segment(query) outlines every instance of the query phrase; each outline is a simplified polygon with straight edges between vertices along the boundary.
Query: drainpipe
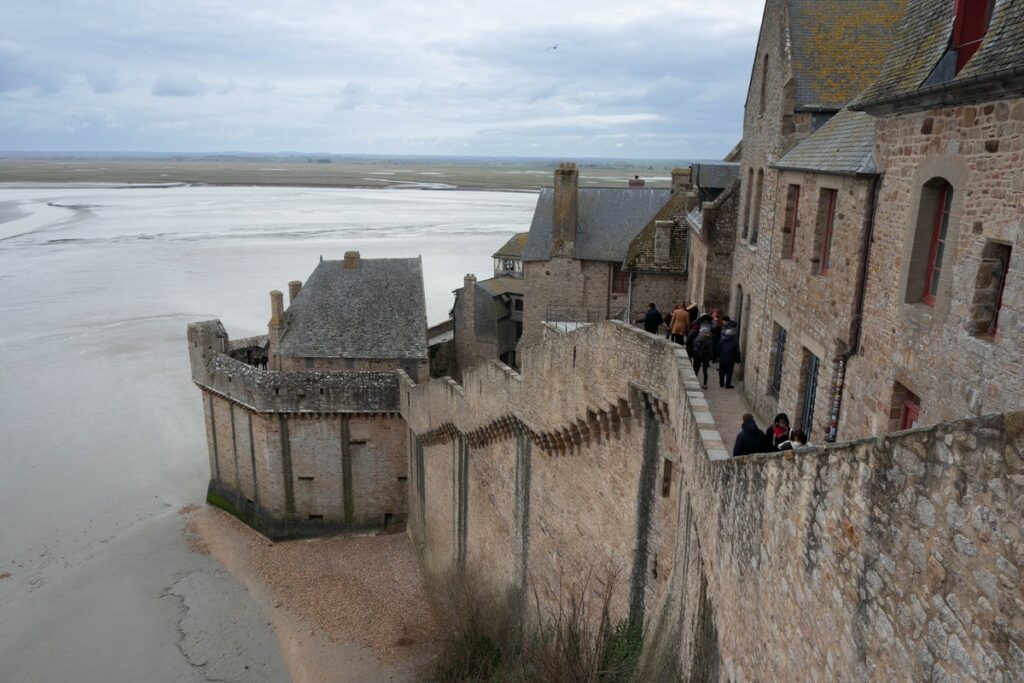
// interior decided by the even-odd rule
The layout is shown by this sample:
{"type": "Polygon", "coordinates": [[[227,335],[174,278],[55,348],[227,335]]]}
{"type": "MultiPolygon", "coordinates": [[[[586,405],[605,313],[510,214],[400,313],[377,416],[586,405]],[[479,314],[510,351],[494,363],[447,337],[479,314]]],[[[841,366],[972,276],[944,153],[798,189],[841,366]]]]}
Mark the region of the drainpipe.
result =
{"type": "Polygon", "coordinates": [[[858,266],[856,292],[854,304],[854,313],[851,320],[848,349],[841,354],[836,362],[835,380],[829,430],[826,441],[831,443],[836,441],[838,423],[845,384],[845,376],[849,359],[859,352],[862,334],[864,307],[866,296],[868,267],[875,223],[875,218],[883,173],[872,177],[869,192],[868,210],[865,217],[865,224],[861,246],[861,258],[858,266]]]}
{"type": "Polygon", "coordinates": [[[627,290],[626,309],[623,316],[623,321],[628,324],[632,323],[632,291],[633,287],[634,273],[630,271],[627,290]]]}

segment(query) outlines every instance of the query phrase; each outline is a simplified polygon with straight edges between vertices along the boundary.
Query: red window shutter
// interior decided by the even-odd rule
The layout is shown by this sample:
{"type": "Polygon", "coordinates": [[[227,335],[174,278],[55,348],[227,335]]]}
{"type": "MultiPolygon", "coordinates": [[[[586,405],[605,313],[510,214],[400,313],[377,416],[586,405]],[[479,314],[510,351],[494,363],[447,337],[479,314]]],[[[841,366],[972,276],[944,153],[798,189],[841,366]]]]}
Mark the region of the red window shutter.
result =
{"type": "Polygon", "coordinates": [[[953,34],[952,45],[957,51],[956,73],[960,71],[977,51],[987,31],[990,22],[993,0],[957,0],[955,22],[953,34]]]}
{"type": "Polygon", "coordinates": [[[940,190],[937,201],[936,218],[930,245],[922,301],[927,304],[934,305],[940,281],[952,199],[952,189],[947,185],[940,190]]]}

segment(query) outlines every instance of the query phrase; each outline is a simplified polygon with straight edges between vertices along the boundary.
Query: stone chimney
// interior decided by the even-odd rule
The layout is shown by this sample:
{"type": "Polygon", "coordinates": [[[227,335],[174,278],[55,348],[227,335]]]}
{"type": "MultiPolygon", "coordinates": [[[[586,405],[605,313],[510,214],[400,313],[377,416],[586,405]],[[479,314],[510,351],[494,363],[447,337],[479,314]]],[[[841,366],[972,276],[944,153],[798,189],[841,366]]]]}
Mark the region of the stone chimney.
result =
{"type": "Polygon", "coordinates": [[[271,355],[275,354],[285,329],[284,318],[283,293],[277,289],[270,292],[272,316],[268,324],[268,333],[269,351],[271,355]]]}
{"type": "Polygon", "coordinates": [[[670,260],[671,256],[672,234],[675,222],[671,220],[656,220],[655,225],[654,256],[655,262],[659,264],[667,264],[670,260]]]}
{"type": "Polygon", "coordinates": [[[671,173],[672,179],[671,189],[673,194],[679,189],[686,190],[692,189],[692,175],[691,168],[674,168],[671,173]]]}
{"type": "Polygon", "coordinates": [[[302,282],[297,280],[293,280],[288,283],[289,295],[289,305],[293,304],[300,291],[302,286],[302,282]]]}
{"type": "Polygon", "coordinates": [[[631,188],[643,188],[645,185],[645,180],[640,178],[639,175],[633,175],[635,176],[629,180],[627,185],[631,188]]]}
{"type": "Polygon", "coordinates": [[[575,240],[577,227],[578,171],[575,163],[560,163],[554,174],[554,191],[552,221],[552,257],[560,257],[573,258],[575,251],[575,240]]]}
{"type": "Polygon", "coordinates": [[[356,251],[347,251],[344,255],[343,266],[345,270],[359,270],[360,266],[360,252],[356,251]]]}

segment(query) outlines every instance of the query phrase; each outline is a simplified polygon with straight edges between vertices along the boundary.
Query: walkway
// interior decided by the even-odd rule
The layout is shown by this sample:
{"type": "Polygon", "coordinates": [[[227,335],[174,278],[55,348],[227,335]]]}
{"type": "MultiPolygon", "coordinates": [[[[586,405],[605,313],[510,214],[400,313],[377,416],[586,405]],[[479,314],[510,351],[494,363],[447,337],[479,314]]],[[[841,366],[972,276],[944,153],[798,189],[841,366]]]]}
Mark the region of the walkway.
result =
{"type": "Polygon", "coordinates": [[[731,454],[736,435],[739,431],[742,423],[742,414],[747,413],[753,413],[743,394],[743,382],[734,379],[734,389],[727,389],[719,387],[718,380],[717,365],[712,365],[709,370],[709,378],[708,387],[704,392],[704,396],[708,404],[708,408],[714,418],[716,426],[731,456],[731,454]]]}

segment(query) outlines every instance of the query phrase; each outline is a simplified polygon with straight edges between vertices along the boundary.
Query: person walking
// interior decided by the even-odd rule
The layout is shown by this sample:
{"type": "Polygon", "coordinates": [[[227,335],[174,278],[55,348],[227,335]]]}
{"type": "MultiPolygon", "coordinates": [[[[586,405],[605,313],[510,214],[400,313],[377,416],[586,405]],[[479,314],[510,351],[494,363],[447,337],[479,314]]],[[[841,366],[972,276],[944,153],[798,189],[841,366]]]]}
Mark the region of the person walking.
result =
{"type": "Polygon", "coordinates": [[[655,303],[650,303],[647,311],[644,317],[640,320],[634,321],[637,323],[642,323],[646,332],[657,334],[659,328],[663,323],[663,316],[657,308],[655,303]]]}
{"type": "Polygon", "coordinates": [[[719,360],[718,347],[721,337],[721,333],[724,325],[724,321],[718,308],[714,308],[712,311],[712,339],[713,343],[712,350],[712,362],[717,363],[719,360]]]}
{"type": "Polygon", "coordinates": [[[720,386],[729,389],[733,389],[732,380],[735,365],[741,362],[741,355],[739,347],[738,326],[735,322],[729,321],[724,324],[717,348],[719,360],[718,370],[719,374],[720,386]]]}
{"type": "Polygon", "coordinates": [[[762,452],[764,434],[757,425],[752,415],[748,413],[742,416],[742,423],[740,432],[737,435],[734,443],[733,456],[739,456],[762,452]]]}
{"type": "Polygon", "coordinates": [[[690,325],[689,315],[682,304],[677,304],[674,308],[671,318],[670,327],[671,339],[676,343],[682,345],[686,345],[686,338],[690,325]]]}
{"type": "Polygon", "coordinates": [[[703,371],[703,388],[707,390],[708,378],[708,371],[713,353],[713,347],[712,328],[709,323],[703,323],[693,343],[693,350],[695,362],[695,373],[699,371],[703,371]]]}

